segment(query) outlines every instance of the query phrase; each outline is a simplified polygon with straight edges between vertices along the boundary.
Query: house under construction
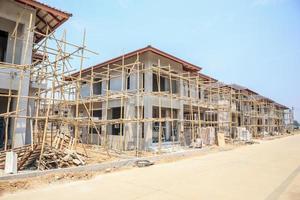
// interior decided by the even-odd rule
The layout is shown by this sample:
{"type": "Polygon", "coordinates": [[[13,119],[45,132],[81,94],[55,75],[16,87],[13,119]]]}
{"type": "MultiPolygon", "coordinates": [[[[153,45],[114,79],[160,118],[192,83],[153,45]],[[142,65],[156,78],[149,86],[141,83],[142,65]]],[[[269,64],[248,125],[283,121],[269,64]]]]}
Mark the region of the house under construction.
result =
{"type": "Polygon", "coordinates": [[[46,145],[58,147],[57,143],[67,136],[69,148],[74,148],[79,144],[92,144],[108,149],[145,151],[156,150],[171,146],[193,146],[196,141],[205,144],[214,144],[215,136],[222,134],[229,139],[245,140],[249,137],[260,137],[270,134],[278,134],[292,129],[293,113],[291,109],[257,93],[245,87],[234,84],[225,84],[200,72],[202,68],[155,48],[150,46],[128,53],[91,67],[84,67],[84,60],[89,56],[95,56],[96,53],[88,49],[85,43],[85,31],[81,44],[73,44],[66,41],[66,30],[60,38],[54,34],[56,29],[72,15],[34,0],[0,0],[0,144],[2,149],[6,150],[28,145],[33,149],[39,146],[41,156],[46,145]]]}
{"type": "Polygon", "coordinates": [[[106,143],[109,147],[125,150],[132,149],[151,150],[174,144],[188,146],[200,138],[202,142],[211,143],[216,133],[221,132],[230,138],[240,137],[241,131],[248,131],[250,135],[256,137],[268,134],[277,134],[286,130],[288,124],[285,120],[291,117],[289,108],[279,104],[247,88],[235,84],[227,85],[201,73],[201,68],[151,46],[137,50],[80,71],[65,79],[72,82],[79,82],[80,87],[78,92],[84,101],[73,107],[73,115],[88,120],[93,117],[96,128],[84,124],[80,128],[80,136],[84,142],[101,145],[106,143]]]}
{"type": "Polygon", "coordinates": [[[0,93],[0,109],[1,113],[0,122],[0,146],[6,150],[8,145],[11,147],[18,147],[32,143],[33,121],[30,117],[34,117],[36,93],[39,90],[44,90],[48,87],[46,81],[38,83],[37,76],[43,67],[37,65],[38,63],[43,64],[41,61],[46,59],[45,55],[39,53],[36,48],[38,44],[42,44],[47,34],[51,33],[72,15],[35,1],[27,0],[0,0],[0,93]]]}

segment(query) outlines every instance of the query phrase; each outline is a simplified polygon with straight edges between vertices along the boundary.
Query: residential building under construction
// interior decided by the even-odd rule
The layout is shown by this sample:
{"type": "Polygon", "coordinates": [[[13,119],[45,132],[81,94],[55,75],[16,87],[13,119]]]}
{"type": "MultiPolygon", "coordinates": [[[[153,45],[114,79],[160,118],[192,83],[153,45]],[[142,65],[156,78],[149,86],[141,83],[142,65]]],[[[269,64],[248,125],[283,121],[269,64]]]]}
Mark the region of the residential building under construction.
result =
{"type": "Polygon", "coordinates": [[[80,97],[84,99],[84,103],[80,103],[72,109],[80,117],[87,119],[91,116],[96,124],[98,131],[85,125],[80,128],[80,135],[85,143],[99,144],[107,142],[110,148],[124,149],[136,149],[149,150],[171,145],[180,145],[189,146],[198,139],[207,138],[201,142],[211,142],[209,138],[220,132],[233,139],[240,137],[243,131],[248,131],[250,136],[258,137],[270,134],[278,134],[285,131],[288,126],[286,119],[290,118],[290,110],[285,106],[279,104],[268,98],[264,97],[249,89],[235,84],[225,84],[201,73],[202,68],[148,45],[147,47],[134,51],[83,70],[71,75],[67,80],[80,81],[80,97]]]}
{"type": "Polygon", "coordinates": [[[195,147],[214,144],[220,135],[227,140],[237,140],[246,141],[254,137],[263,137],[267,135],[276,135],[292,130],[293,113],[291,109],[257,93],[249,88],[235,84],[226,84],[202,73],[200,67],[151,46],[145,47],[93,66],[85,66],[84,60],[89,56],[98,56],[95,52],[87,48],[85,32],[79,45],[66,41],[66,30],[59,38],[54,31],[73,15],[33,0],[0,0],[0,113],[0,145],[4,152],[23,147],[27,147],[17,159],[21,160],[19,168],[36,158],[41,166],[44,151],[49,148],[64,149],[75,149],[79,146],[89,145],[103,147],[104,152],[111,150],[140,152],[147,151],[159,152],[166,148],[175,147],[195,147]]]}

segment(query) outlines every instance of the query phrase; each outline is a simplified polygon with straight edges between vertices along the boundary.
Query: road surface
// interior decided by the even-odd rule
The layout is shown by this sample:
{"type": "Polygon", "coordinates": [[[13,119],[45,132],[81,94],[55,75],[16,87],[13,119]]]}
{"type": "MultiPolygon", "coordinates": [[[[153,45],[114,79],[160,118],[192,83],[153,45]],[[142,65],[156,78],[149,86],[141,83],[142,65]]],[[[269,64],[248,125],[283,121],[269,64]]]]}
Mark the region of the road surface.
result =
{"type": "Polygon", "coordinates": [[[199,157],[194,157],[171,163],[160,164],[145,168],[137,168],[100,175],[90,180],[69,183],[49,185],[38,189],[19,192],[1,197],[4,199],[36,200],[59,199],[67,200],[88,199],[96,199],[137,200],[170,199],[174,200],[181,199],[252,199],[300,199],[300,135],[296,135],[269,141],[265,141],[260,144],[252,145],[199,157]]]}

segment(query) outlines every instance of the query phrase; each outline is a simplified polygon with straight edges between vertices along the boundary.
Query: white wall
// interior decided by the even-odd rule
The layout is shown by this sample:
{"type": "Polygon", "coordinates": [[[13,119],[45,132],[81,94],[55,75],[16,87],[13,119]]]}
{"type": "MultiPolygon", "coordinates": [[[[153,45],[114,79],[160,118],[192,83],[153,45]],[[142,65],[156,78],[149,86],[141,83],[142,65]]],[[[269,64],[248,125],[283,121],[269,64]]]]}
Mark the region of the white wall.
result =
{"type": "MultiPolygon", "coordinates": [[[[19,21],[21,25],[18,29],[18,35],[23,39],[18,41],[16,46],[17,50],[15,53],[15,64],[30,64],[31,62],[32,49],[33,37],[33,33],[29,33],[28,37],[28,32],[30,15],[32,14],[32,27],[35,23],[35,10],[10,0],[0,0],[0,19],[1,17],[0,29],[1,29],[9,33],[10,38],[14,28],[15,21],[16,22],[21,14],[19,21]],[[28,42],[27,49],[25,47],[27,38],[29,38],[28,42]]],[[[14,141],[13,147],[19,147],[31,141],[28,138],[26,141],[26,136],[29,132],[29,129],[26,130],[26,118],[18,118],[15,125],[14,125],[12,124],[10,132],[12,133],[14,130],[14,126],[15,126],[14,141]]],[[[0,69],[1,72],[0,77],[0,87],[3,89],[10,89],[18,90],[19,86],[20,75],[19,71],[15,76],[14,74],[15,79],[12,79],[12,75],[17,70],[7,69],[0,69]],[[12,84],[11,82],[7,80],[12,80],[12,84]]],[[[29,76],[29,72],[25,70],[23,80],[21,83],[21,91],[19,91],[22,96],[28,96],[30,83],[29,76]]],[[[19,104],[19,115],[23,116],[27,115],[28,107],[28,102],[27,98],[21,98],[19,104]]],[[[7,50],[8,50],[6,58],[7,62],[12,62],[12,58],[13,40],[9,40],[7,50]]],[[[14,109],[16,106],[16,101],[12,102],[14,109]]]]}

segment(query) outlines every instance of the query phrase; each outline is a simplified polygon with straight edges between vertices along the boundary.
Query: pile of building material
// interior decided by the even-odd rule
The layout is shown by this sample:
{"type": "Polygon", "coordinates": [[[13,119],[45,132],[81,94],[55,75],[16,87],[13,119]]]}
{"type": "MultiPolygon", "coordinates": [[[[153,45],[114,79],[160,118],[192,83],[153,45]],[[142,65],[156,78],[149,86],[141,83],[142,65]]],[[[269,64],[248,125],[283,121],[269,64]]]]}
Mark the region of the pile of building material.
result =
{"type": "Polygon", "coordinates": [[[237,140],[244,141],[251,141],[252,139],[252,137],[249,131],[244,127],[237,127],[237,140]]]}
{"type": "Polygon", "coordinates": [[[46,147],[43,154],[42,154],[40,162],[38,159],[36,163],[40,170],[63,168],[75,166],[85,165],[85,159],[83,155],[78,155],[80,154],[75,151],[66,149],[64,150],[55,149],[55,148],[46,147]]]}
{"type": "MultiPolygon", "coordinates": [[[[42,151],[41,145],[27,145],[22,147],[16,148],[12,150],[0,152],[0,169],[4,169],[5,164],[5,160],[7,156],[7,152],[14,151],[12,152],[16,153],[17,170],[31,169],[35,169],[39,168],[41,170],[60,168],[70,167],[75,166],[85,165],[85,156],[82,155],[75,151],[69,149],[73,149],[75,141],[74,138],[67,135],[60,131],[55,137],[52,145],[45,143],[42,151]]],[[[12,173],[16,173],[16,171],[12,173]]]]}
{"type": "Polygon", "coordinates": [[[1,151],[0,154],[0,169],[4,169],[5,165],[6,153],[12,151],[17,154],[17,168],[18,170],[22,170],[27,168],[34,163],[35,160],[38,159],[39,155],[40,155],[41,147],[40,145],[32,145],[34,146],[29,145],[25,145],[25,146],[17,148],[11,149],[13,150],[1,151]]]}
{"type": "Polygon", "coordinates": [[[215,128],[213,127],[202,127],[200,132],[203,145],[211,145],[215,144],[215,128]]]}
{"type": "MultiPolygon", "coordinates": [[[[86,164],[84,155],[82,155],[75,151],[66,149],[57,149],[51,146],[45,145],[44,150],[42,156],[40,156],[41,150],[41,146],[37,145],[31,146],[32,145],[27,145],[22,147],[13,149],[13,152],[16,153],[17,159],[17,170],[31,169],[33,168],[35,169],[39,167],[40,171],[41,170],[70,167],[75,166],[85,165],[86,164]]],[[[0,169],[4,169],[7,155],[10,151],[2,151],[0,154],[0,169]]]]}
{"type": "Polygon", "coordinates": [[[270,134],[266,131],[262,131],[261,134],[263,136],[268,136],[270,134]]]}
{"type": "Polygon", "coordinates": [[[225,146],[225,133],[223,132],[218,132],[217,135],[217,140],[216,141],[217,145],[222,147],[225,146]]]}
{"type": "Polygon", "coordinates": [[[281,134],[280,133],[275,131],[273,132],[271,132],[272,137],[273,136],[277,136],[281,134]]]}
{"type": "Polygon", "coordinates": [[[201,138],[196,138],[195,142],[192,142],[190,146],[190,147],[197,148],[202,148],[203,146],[203,142],[201,138]]]}

